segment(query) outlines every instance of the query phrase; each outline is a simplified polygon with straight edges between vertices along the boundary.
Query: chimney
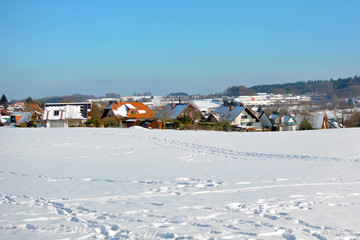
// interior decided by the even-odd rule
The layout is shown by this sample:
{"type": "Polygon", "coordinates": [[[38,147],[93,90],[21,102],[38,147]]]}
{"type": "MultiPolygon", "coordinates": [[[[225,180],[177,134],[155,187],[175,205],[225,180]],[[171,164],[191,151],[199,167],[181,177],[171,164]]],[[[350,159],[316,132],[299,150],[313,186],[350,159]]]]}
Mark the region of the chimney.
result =
{"type": "Polygon", "coordinates": [[[229,107],[230,112],[231,111],[233,110],[233,106],[231,104],[229,107]]]}

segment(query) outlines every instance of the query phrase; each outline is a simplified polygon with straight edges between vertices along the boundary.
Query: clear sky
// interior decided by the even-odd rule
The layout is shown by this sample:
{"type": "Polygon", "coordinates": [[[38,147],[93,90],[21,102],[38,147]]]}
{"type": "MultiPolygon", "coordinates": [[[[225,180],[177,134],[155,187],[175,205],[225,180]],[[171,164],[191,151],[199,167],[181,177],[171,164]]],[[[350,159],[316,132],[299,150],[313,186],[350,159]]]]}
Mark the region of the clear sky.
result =
{"type": "Polygon", "coordinates": [[[131,1],[119,0],[110,1],[72,0],[51,1],[47,0],[0,0],[0,94],[5,94],[9,100],[13,98],[56,96],[77,93],[101,96],[108,92],[114,92],[125,96],[137,92],[141,93],[150,91],[155,95],[163,95],[173,92],[184,91],[192,94],[221,92],[230,86],[244,85],[248,87],[260,84],[282,83],[317,79],[322,80],[360,75],[360,1],[356,0],[337,1],[327,0],[288,1],[192,0],[135,0],[131,1]]]}

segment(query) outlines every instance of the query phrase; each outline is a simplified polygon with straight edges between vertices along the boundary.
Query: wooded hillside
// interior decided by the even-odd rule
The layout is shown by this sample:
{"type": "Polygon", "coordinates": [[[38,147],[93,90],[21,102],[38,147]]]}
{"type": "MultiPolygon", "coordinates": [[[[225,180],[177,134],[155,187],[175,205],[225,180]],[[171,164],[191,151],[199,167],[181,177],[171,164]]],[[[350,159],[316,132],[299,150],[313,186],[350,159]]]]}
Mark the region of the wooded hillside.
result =
{"type": "Polygon", "coordinates": [[[262,85],[254,86],[249,88],[257,92],[275,93],[279,93],[283,94],[288,93],[296,95],[304,95],[309,94],[320,95],[331,96],[335,95],[340,98],[352,97],[356,97],[360,96],[360,77],[354,76],[355,77],[344,78],[340,78],[337,80],[329,79],[331,80],[315,80],[303,81],[292,83],[276,84],[266,85],[262,85]]]}

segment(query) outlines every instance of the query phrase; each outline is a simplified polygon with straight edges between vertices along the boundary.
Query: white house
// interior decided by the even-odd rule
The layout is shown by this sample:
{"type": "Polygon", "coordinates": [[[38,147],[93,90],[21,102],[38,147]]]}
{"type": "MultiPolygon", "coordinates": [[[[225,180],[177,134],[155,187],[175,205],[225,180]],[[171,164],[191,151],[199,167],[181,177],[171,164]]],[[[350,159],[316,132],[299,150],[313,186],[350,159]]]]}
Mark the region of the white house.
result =
{"type": "Polygon", "coordinates": [[[65,127],[78,126],[82,123],[86,122],[89,119],[91,119],[91,114],[92,104],[89,102],[80,102],[78,103],[47,103],[45,107],[44,118],[47,122],[47,127],[65,127]]]}
{"type": "Polygon", "coordinates": [[[1,115],[0,113],[0,120],[2,124],[4,124],[10,122],[11,118],[10,120],[11,117],[6,115],[1,115]]]}
{"type": "Polygon", "coordinates": [[[252,112],[249,108],[245,107],[239,107],[227,106],[225,107],[220,107],[216,109],[215,109],[214,113],[218,115],[219,117],[219,121],[224,121],[230,123],[230,125],[236,126],[240,128],[247,129],[260,129],[261,127],[261,122],[260,120],[255,113],[252,112]]]}

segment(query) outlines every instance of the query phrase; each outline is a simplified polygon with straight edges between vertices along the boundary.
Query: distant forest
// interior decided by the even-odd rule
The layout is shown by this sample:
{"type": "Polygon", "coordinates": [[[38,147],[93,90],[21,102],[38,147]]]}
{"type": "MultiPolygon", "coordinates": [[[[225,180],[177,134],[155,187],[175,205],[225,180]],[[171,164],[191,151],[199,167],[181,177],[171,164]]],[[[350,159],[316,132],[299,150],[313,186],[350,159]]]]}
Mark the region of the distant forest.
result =
{"type": "Polygon", "coordinates": [[[331,80],[317,80],[301,81],[293,83],[276,84],[266,85],[260,85],[249,88],[242,86],[232,86],[225,90],[223,94],[229,96],[236,96],[249,95],[257,93],[267,93],[282,94],[305,95],[310,95],[325,96],[329,98],[337,97],[340,98],[355,98],[360,96],[360,77],[354,76],[355,77],[344,78],[340,78],[337,80],[329,79],[331,80]]]}
{"type": "Polygon", "coordinates": [[[254,86],[249,88],[257,92],[272,93],[278,93],[285,94],[287,93],[297,95],[314,95],[331,96],[335,95],[340,98],[352,97],[356,97],[360,96],[360,77],[354,76],[355,77],[344,78],[340,78],[337,80],[332,79],[323,81],[324,80],[315,80],[303,81],[292,83],[277,84],[267,85],[262,85],[254,86]]]}

